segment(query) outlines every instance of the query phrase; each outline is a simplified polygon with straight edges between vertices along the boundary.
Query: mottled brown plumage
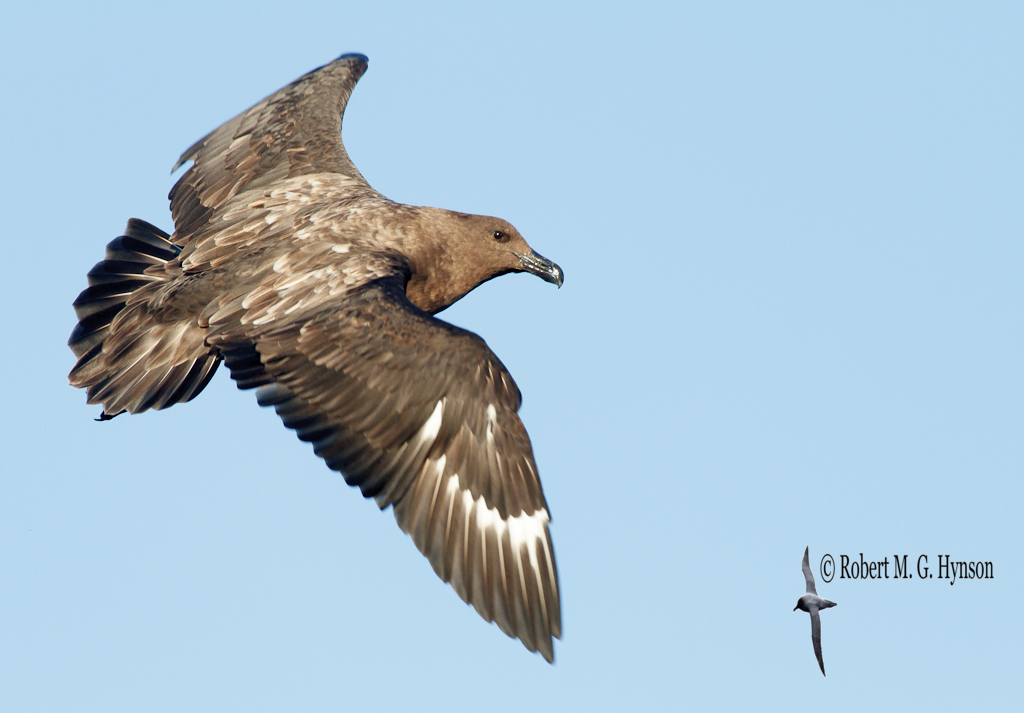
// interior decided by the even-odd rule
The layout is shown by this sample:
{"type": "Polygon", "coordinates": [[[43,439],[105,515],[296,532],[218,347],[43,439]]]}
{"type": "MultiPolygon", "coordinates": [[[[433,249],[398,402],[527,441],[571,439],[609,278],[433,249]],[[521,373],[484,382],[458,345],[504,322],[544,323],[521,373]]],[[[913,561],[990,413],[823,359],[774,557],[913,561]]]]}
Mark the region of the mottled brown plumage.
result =
{"type": "Polygon", "coordinates": [[[508,272],[527,271],[560,285],[562,270],[532,251],[514,227],[501,219],[393,203],[373,190],[353,166],[340,139],[345,104],[368,63],[363,55],[347,55],[297,80],[215,130],[184,153],[178,165],[194,161],[169,194],[176,232],[171,236],[135,218],[90,274],[90,286],[74,303],[80,322],[68,342],[80,359],[68,378],[104,408],[103,418],[167,407],[198,395],[222,359],[241,389],[256,388],[259,403],[271,406],[326,463],[383,508],[392,505],[399,524],[431,562],[433,569],[485,618],[550,661],[561,626],[558,583],[548,526],[549,517],[527,433],[519,418],[520,392],[506,369],[478,336],[432,317],[483,282],[508,272]]]}

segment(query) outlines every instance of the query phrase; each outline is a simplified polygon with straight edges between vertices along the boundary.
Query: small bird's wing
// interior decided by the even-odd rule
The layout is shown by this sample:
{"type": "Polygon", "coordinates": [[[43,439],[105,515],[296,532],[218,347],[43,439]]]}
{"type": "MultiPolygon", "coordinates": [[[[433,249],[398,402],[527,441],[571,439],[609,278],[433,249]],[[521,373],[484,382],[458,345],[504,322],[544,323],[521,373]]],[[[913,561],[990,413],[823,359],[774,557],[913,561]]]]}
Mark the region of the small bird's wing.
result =
{"type": "Polygon", "coordinates": [[[196,230],[209,222],[218,211],[238,195],[298,176],[327,173],[339,174],[349,179],[353,194],[374,193],[350,160],[341,139],[342,118],[349,98],[358,80],[367,68],[367,57],[356,54],[348,54],[303,76],[227,122],[197,142],[182,154],[174,170],[191,159],[194,163],[172,189],[169,196],[176,229],[175,242],[182,246],[196,230]]]}
{"type": "Polygon", "coordinates": [[[811,604],[808,608],[811,620],[812,640],[814,651],[816,657],[823,675],[825,675],[825,671],[823,661],[821,645],[821,627],[818,607],[811,604]]]}
{"type": "Polygon", "coordinates": [[[816,594],[816,590],[814,577],[809,562],[809,546],[807,546],[803,557],[802,568],[806,583],[806,593],[816,594]]]}
{"type": "Polygon", "coordinates": [[[399,526],[408,533],[441,578],[486,619],[552,661],[553,638],[561,637],[559,587],[548,525],[549,517],[528,435],[517,413],[522,396],[506,369],[480,338],[417,310],[406,298],[401,276],[374,280],[348,291],[343,300],[319,301],[315,293],[332,291],[330,279],[291,284],[285,307],[254,294],[241,302],[247,310],[232,327],[246,332],[235,344],[212,323],[209,342],[219,349],[240,388],[257,387],[260,405],[271,405],[300,438],[313,444],[314,452],[382,508],[392,505],[399,526]]]}

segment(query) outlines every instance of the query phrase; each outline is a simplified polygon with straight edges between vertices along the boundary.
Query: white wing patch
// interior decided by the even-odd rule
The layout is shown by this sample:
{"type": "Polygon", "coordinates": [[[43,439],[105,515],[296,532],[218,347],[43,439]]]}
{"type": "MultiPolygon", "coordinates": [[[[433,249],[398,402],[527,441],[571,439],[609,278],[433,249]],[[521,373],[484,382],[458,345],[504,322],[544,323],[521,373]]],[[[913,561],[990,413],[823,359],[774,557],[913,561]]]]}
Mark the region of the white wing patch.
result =
{"type": "MultiPolygon", "coordinates": [[[[475,496],[465,473],[451,472],[447,467],[455,464],[443,453],[424,461],[416,482],[395,505],[394,512],[399,525],[408,534],[442,580],[449,583],[464,601],[474,606],[484,619],[495,622],[506,635],[523,639],[531,650],[541,650],[550,661],[552,637],[560,636],[560,610],[557,575],[548,530],[551,515],[543,505],[531,512],[529,503],[522,502],[519,514],[502,516],[502,511],[490,505],[483,493],[475,496]]],[[[441,429],[446,404],[443,398],[408,444],[420,444],[419,452],[431,448],[441,429]]],[[[484,443],[477,441],[468,447],[484,448],[493,454],[496,436],[500,438],[497,405],[484,404],[486,434],[484,443]]],[[[530,459],[523,459],[524,471],[520,477],[535,474],[530,459]]],[[[502,477],[493,471],[483,476],[502,477]]]]}
{"type": "Polygon", "coordinates": [[[439,432],[442,423],[445,399],[443,398],[437,402],[437,404],[431,415],[420,429],[418,436],[420,443],[432,443],[439,432]]]}
{"type": "Polygon", "coordinates": [[[496,423],[496,410],[493,404],[489,403],[487,407],[487,438],[489,445],[493,446],[494,438],[493,434],[496,423]]]}
{"type": "MultiPolygon", "coordinates": [[[[468,515],[465,519],[466,532],[463,541],[467,551],[469,546],[469,531],[474,504],[475,508],[475,522],[481,545],[480,552],[486,557],[487,532],[493,530],[497,544],[501,571],[504,580],[504,561],[503,540],[507,529],[513,560],[518,572],[524,602],[529,602],[529,596],[524,575],[524,548],[528,565],[533,571],[535,581],[539,582],[546,578],[542,576],[538,547],[544,550],[548,581],[556,582],[556,576],[552,566],[553,558],[548,546],[546,527],[550,519],[548,512],[543,508],[533,513],[522,512],[519,516],[503,519],[496,508],[489,508],[482,495],[474,500],[469,489],[462,489],[458,474],[452,474],[447,485],[447,495],[449,500],[448,527],[451,523],[451,513],[457,494],[461,489],[462,509],[468,515]]],[[[548,604],[545,600],[543,587],[537,587],[540,603],[545,619],[548,619],[548,604]]],[[[486,559],[483,566],[486,571],[486,559]]],[[[507,591],[507,581],[504,587],[507,591]]]]}

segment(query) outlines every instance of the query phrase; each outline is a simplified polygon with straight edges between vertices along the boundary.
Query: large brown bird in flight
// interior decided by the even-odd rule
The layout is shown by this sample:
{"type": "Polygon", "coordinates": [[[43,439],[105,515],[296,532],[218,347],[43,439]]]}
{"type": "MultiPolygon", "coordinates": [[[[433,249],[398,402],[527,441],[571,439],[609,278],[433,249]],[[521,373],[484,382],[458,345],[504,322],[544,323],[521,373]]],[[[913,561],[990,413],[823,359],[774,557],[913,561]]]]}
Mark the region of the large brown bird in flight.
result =
{"type": "Polygon", "coordinates": [[[553,640],[561,635],[559,587],[548,524],[550,519],[528,435],[517,413],[522,396],[508,371],[480,337],[433,316],[485,281],[510,272],[528,272],[561,286],[562,269],[533,251],[514,227],[502,219],[394,203],[373,190],[350,161],[341,139],[342,118],[350,94],[368,65],[365,56],[349,53],[286,86],[201,139],[182,155],[178,165],[194,162],[170,192],[174,235],[134,218],[89,274],[89,286],[74,303],[79,321],[68,343],[79,359],[68,380],[88,392],[88,403],[104,405],[101,419],[165,407],[197,397],[223,360],[240,389],[255,389],[259,404],[271,407],[333,469],[383,509],[391,505],[398,523],[445,581],[486,620],[552,662],[553,640]]]}

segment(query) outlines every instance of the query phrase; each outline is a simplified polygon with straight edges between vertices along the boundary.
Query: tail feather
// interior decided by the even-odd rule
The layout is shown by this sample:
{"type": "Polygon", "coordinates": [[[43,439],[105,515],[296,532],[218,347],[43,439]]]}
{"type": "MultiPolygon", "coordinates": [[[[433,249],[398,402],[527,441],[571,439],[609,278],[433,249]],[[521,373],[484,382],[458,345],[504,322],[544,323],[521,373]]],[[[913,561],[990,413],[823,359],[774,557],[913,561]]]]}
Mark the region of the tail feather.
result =
{"type": "Polygon", "coordinates": [[[144,273],[147,268],[164,264],[177,256],[181,249],[169,241],[169,234],[142,220],[130,219],[124,235],[116,238],[108,244],[104,260],[96,264],[87,274],[89,287],[80,294],[73,304],[79,321],[70,338],[69,345],[79,358],[103,340],[113,319],[123,308],[127,300],[135,291],[161,278],[144,273]]]}
{"type": "Polygon", "coordinates": [[[69,345],[79,359],[69,376],[72,385],[88,389],[88,402],[104,404],[103,420],[124,411],[135,413],[152,408],[159,409],[194,398],[212,378],[221,358],[205,344],[204,334],[194,318],[178,321],[161,321],[155,315],[149,298],[172,278],[160,268],[177,257],[181,249],[169,241],[169,235],[144,221],[131,219],[124,234],[108,244],[105,258],[88,273],[89,285],[74,302],[78,323],[71,335],[69,345]]]}

